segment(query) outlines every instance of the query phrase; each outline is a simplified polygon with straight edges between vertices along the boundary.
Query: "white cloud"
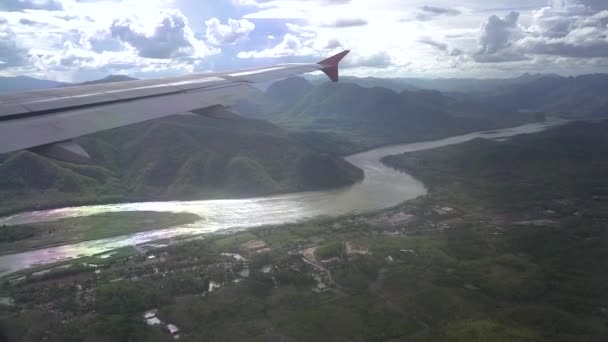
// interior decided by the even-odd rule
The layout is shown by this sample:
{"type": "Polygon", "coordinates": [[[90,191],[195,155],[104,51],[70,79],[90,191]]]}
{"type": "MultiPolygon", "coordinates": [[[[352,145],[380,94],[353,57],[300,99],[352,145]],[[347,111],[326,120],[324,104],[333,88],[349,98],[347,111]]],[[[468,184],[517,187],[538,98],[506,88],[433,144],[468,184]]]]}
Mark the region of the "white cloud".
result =
{"type": "Polygon", "coordinates": [[[219,49],[209,48],[202,40],[196,39],[185,16],[178,10],[165,9],[167,0],[150,0],[144,8],[134,9],[133,4],[134,0],[105,2],[103,7],[100,2],[64,2],[65,6],[69,6],[70,11],[51,12],[40,10],[21,12],[4,12],[11,30],[0,28],[0,58],[4,63],[0,67],[0,73],[7,76],[14,75],[24,75],[68,81],[79,81],[102,77],[110,73],[126,73],[130,74],[155,73],[159,74],[192,72],[204,57],[219,52],[219,49]],[[12,53],[4,52],[9,48],[12,53]],[[46,25],[42,30],[39,25],[46,25]]]}
{"type": "Polygon", "coordinates": [[[25,61],[26,51],[18,44],[16,36],[12,30],[7,20],[1,17],[0,18],[0,59],[3,61],[0,65],[0,69],[22,65],[25,61]]]}
{"type": "Polygon", "coordinates": [[[368,21],[364,19],[360,18],[339,18],[323,24],[323,26],[327,27],[342,28],[351,27],[364,26],[368,25],[368,21]]]}
{"type": "Polygon", "coordinates": [[[462,12],[459,10],[452,8],[425,5],[420,8],[421,10],[425,12],[430,13],[437,15],[448,15],[453,16],[460,15],[462,12]]]}
{"type": "Polygon", "coordinates": [[[429,37],[423,37],[417,40],[418,42],[432,47],[442,51],[446,51],[448,48],[448,44],[446,43],[440,42],[433,39],[429,37]]]}
{"type": "Polygon", "coordinates": [[[528,53],[543,54],[573,57],[581,57],[585,58],[594,57],[608,57],[608,30],[607,26],[608,20],[608,11],[602,11],[590,17],[573,19],[569,24],[570,29],[555,35],[555,31],[550,31],[551,35],[540,35],[527,37],[518,42],[519,49],[528,53]]]}
{"type": "Polygon", "coordinates": [[[363,55],[356,52],[348,56],[344,61],[344,67],[349,68],[356,68],[360,67],[371,68],[378,68],[380,69],[387,68],[392,65],[392,60],[390,55],[385,51],[381,51],[379,52],[367,55],[363,55]]]}
{"type": "Polygon", "coordinates": [[[144,72],[187,72],[191,70],[206,70],[214,65],[232,69],[251,64],[242,58],[274,58],[311,56],[311,61],[342,49],[353,50],[345,72],[351,74],[386,76],[423,75],[434,76],[453,75],[459,72],[485,76],[533,69],[576,72],[600,69],[608,64],[605,48],[608,22],[601,11],[608,10],[608,0],[556,0],[549,7],[546,0],[461,0],[455,6],[452,0],[409,0],[405,7],[402,0],[235,0],[225,2],[186,0],[0,0],[0,15],[7,23],[0,33],[0,75],[50,75],[64,79],[85,77],[102,72],[126,72],[133,74],[144,72]],[[508,13],[513,10],[520,13],[518,18],[508,13]],[[213,54],[221,54],[219,58],[206,59],[213,54]],[[233,19],[219,21],[213,17],[233,19]]]}
{"type": "Polygon", "coordinates": [[[444,7],[424,5],[422,6],[415,12],[411,15],[409,19],[403,19],[406,21],[410,20],[427,21],[431,20],[438,17],[445,16],[457,16],[462,14],[462,11],[454,8],[448,7],[444,7]]]}
{"type": "Polygon", "coordinates": [[[554,1],[551,7],[546,7],[534,12],[530,27],[523,31],[517,24],[518,15],[513,12],[503,19],[493,16],[489,18],[487,23],[483,25],[479,41],[481,50],[473,56],[477,62],[510,62],[530,59],[535,55],[549,55],[563,57],[594,58],[608,58],[608,10],[598,11],[603,8],[599,2],[585,0],[567,1],[554,1]]]}
{"type": "Polygon", "coordinates": [[[130,45],[138,50],[139,56],[150,58],[174,58],[191,56],[192,57],[203,57],[212,53],[205,43],[195,38],[194,33],[188,25],[188,20],[180,11],[175,10],[165,10],[159,13],[159,15],[146,22],[142,22],[136,18],[117,19],[111,25],[110,30],[112,37],[120,40],[130,45]]]}
{"type": "Polygon", "coordinates": [[[593,11],[597,11],[608,10],[608,3],[604,0],[551,0],[552,7],[566,7],[574,5],[582,5],[588,8],[593,11]]]}
{"type": "Polygon", "coordinates": [[[329,39],[326,44],[321,48],[331,50],[335,49],[342,48],[344,47],[342,43],[339,40],[335,38],[331,39],[329,39]]]}
{"type": "Polygon", "coordinates": [[[490,16],[485,23],[482,24],[478,40],[479,50],[472,56],[475,61],[481,63],[496,63],[522,61],[528,59],[525,55],[518,51],[513,47],[515,42],[519,39],[523,37],[523,30],[518,24],[520,13],[512,11],[502,19],[495,15],[490,16]]]}
{"type": "Polygon", "coordinates": [[[234,44],[248,37],[250,33],[254,31],[255,25],[251,22],[245,19],[237,20],[230,18],[229,17],[227,25],[221,24],[218,18],[213,18],[206,21],[206,33],[207,41],[212,44],[217,46],[234,44]]]}
{"type": "Polygon", "coordinates": [[[503,18],[493,15],[488,18],[487,22],[482,25],[479,39],[480,53],[485,54],[493,54],[510,46],[515,37],[521,34],[517,22],[519,18],[519,12],[511,12],[503,18]]]}
{"type": "Polygon", "coordinates": [[[273,58],[295,56],[301,56],[316,55],[316,51],[313,49],[304,45],[300,39],[296,36],[288,33],[284,35],[283,39],[280,43],[273,47],[259,51],[244,51],[237,54],[238,58],[273,58]]]}
{"type": "Polygon", "coordinates": [[[63,10],[63,6],[62,1],[58,0],[3,0],[0,3],[0,11],[20,11],[29,9],[40,10],[56,11],[63,10]]]}
{"type": "Polygon", "coordinates": [[[429,37],[422,37],[417,40],[417,42],[431,47],[437,50],[442,51],[446,54],[450,56],[459,56],[463,54],[463,52],[461,49],[450,47],[447,43],[440,41],[434,39],[429,37]]]}

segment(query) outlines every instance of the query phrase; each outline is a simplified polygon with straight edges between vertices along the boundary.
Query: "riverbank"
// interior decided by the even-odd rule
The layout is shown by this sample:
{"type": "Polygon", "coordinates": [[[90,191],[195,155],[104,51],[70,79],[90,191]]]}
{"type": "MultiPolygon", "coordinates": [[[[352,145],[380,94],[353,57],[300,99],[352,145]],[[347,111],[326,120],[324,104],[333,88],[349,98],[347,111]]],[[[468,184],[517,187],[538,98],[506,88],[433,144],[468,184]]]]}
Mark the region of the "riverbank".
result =
{"type": "Polygon", "coordinates": [[[352,184],[362,179],[363,173],[336,155],[316,150],[291,137],[288,132],[267,122],[243,118],[226,121],[197,116],[176,115],[171,117],[119,128],[82,137],[78,141],[92,156],[88,164],[76,164],[57,161],[26,151],[0,155],[0,211],[6,215],[27,210],[104,203],[198,199],[237,198],[334,188],[352,184]],[[319,174],[327,175],[323,179],[319,174]]]}
{"type": "MultiPolygon", "coordinates": [[[[50,174],[62,179],[66,177],[75,177],[74,180],[65,179],[58,183],[62,187],[74,183],[90,184],[94,178],[102,179],[104,184],[97,184],[94,192],[64,192],[57,189],[25,189],[20,185],[17,192],[1,193],[6,199],[0,203],[0,218],[32,211],[52,210],[67,207],[94,206],[143,202],[193,201],[251,198],[252,194],[258,196],[278,196],[292,193],[298,190],[330,190],[351,185],[362,180],[365,171],[332,158],[315,156],[316,160],[296,163],[292,160],[296,170],[307,170],[295,180],[281,181],[282,186],[265,186],[252,192],[241,192],[238,185],[230,191],[219,186],[206,186],[204,191],[191,191],[197,186],[179,186],[189,190],[177,192],[146,191],[142,194],[132,190],[136,188],[147,189],[144,185],[137,185],[141,180],[129,179],[124,182],[115,177],[122,172],[105,165],[107,155],[93,156],[100,165],[74,165],[49,160],[28,153],[27,156],[20,157],[17,170],[28,169],[46,170],[45,179],[50,174]],[[319,183],[312,180],[324,177],[330,180],[319,183]],[[335,169],[325,169],[319,166],[328,163],[335,169]]],[[[381,144],[351,144],[347,150],[355,154],[341,155],[347,162],[350,157],[390,146],[399,146],[434,140],[441,140],[450,136],[446,133],[433,134],[404,139],[388,140],[381,144]]],[[[316,135],[309,136],[303,132],[289,134],[289,139],[297,142],[297,151],[304,149],[312,153],[340,153],[332,148],[333,144],[341,144],[316,135]]],[[[262,175],[260,179],[268,179],[263,168],[280,169],[274,163],[267,161],[258,165],[246,165],[245,169],[254,169],[262,175]]],[[[196,122],[198,129],[211,129],[202,124],[221,130],[227,130],[229,125],[210,121],[196,122]]],[[[1,166],[4,159],[0,155],[0,172],[8,178],[19,178],[19,174],[14,174],[13,169],[1,166]]],[[[272,125],[259,122],[251,129],[257,134],[272,125]]],[[[509,124],[494,124],[487,129],[502,130],[517,127],[509,124]]],[[[217,140],[230,136],[232,132],[223,132],[219,135],[212,128],[212,135],[217,140]]],[[[463,128],[451,133],[455,134],[469,134],[474,128],[463,128]]],[[[93,150],[97,150],[99,142],[95,139],[87,138],[93,150]]],[[[201,159],[186,163],[188,167],[206,163],[201,159]]],[[[234,128],[238,137],[242,134],[244,123],[239,123],[240,127],[234,128]]],[[[238,145],[246,151],[256,143],[238,145]]],[[[222,149],[226,148],[218,141],[214,141],[212,145],[222,149]]],[[[175,122],[169,121],[166,125],[174,129],[175,122]]],[[[209,147],[210,137],[206,137],[205,149],[209,147]]],[[[281,174],[295,175],[296,171],[292,170],[281,174]]],[[[250,178],[250,172],[246,172],[240,177],[250,178]]],[[[100,141],[109,140],[102,133],[100,141]]],[[[176,189],[176,186],[168,184],[166,188],[176,189]]],[[[545,121],[529,123],[542,125],[545,121]]],[[[216,181],[219,185],[224,180],[218,178],[216,181]]],[[[201,135],[210,135],[205,130],[201,135]]],[[[273,144],[284,145],[284,141],[273,144]]],[[[190,178],[200,177],[193,174],[190,178]]],[[[265,182],[266,185],[277,182],[265,182]]],[[[8,182],[9,187],[16,186],[8,182]]],[[[181,150],[179,155],[186,154],[181,150]]],[[[271,133],[276,135],[274,128],[271,133]]],[[[173,166],[176,170],[181,167],[173,166]]],[[[112,154],[119,153],[113,150],[112,154]]],[[[156,160],[162,157],[157,155],[156,160]]],[[[257,120],[244,120],[253,122],[257,120]]]]}
{"type": "Polygon", "coordinates": [[[133,212],[117,213],[103,213],[85,217],[66,218],[51,222],[24,224],[26,225],[0,226],[0,255],[5,255],[87,241],[96,240],[151,230],[165,229],[170,227],[186,225],[201,220],[198,215],[186,213],[133,212]]]}

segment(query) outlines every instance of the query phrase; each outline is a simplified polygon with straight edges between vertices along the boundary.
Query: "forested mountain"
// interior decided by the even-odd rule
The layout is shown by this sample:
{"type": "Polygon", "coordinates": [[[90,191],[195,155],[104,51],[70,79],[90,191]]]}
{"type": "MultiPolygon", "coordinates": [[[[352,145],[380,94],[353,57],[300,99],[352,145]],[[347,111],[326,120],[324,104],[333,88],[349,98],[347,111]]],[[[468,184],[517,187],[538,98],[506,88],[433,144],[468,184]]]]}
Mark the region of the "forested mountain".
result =
{"type": "Polygon", "coordinates": [[[193,115],[179,115],[167,118],[107,131],[84,137],[78,140],[93,157],[90,166],[55,161],[29,152],[22,152],[0,155],[0,187],[1,211],[7,212],[21,209],[113,201],[235,197],[324,188],[350,184],[362,178],[362,172],[338,157],[323,153],[290,136],[286,131],[266,122],[249,119],[222,120],[193,115]]]}
{"type": "MultiPolygon", "coordinates": [[[[506,78],[388,78],[366,77],[354,77],[346,76],[341,78],[341,82],[354,83],[363,87],[383,87],[398,92],[406,90],[412,91],[417,90],[434,90],[446,93],[475,93],[493,91],[508,86],[530,82],[541,78],[550,77],[559,77],[558,75],[537,73],[535,74],[525,73],[518,77],[506,78]]],[[[320,84],[326,81],[325,77],[317,76],[307,77],[315,84],[320,84]]]]}
{"type": "Polygon", "coordinates": [[[421,89],[436,90],[448,93],[467,93],[488,92],[508,86],[512,86],[534,81],[541,78],[560,77],[552,74],[531,74],[527,73],[520,76],[511,78],[443,78],[427,79],[405,78],[400,80],[421,89]]]}
{"type": "Polygon", "coordinates": [[[545,77],[529,82],[502,88],[492,92],[468,96],[474,99],[513,110],[525,110],[542,111],[552,115],[574,118],[605,117],[608,115],[608,74],[590,74],[573,77],[545,77]]]}
{"type": "MultiPolygon", "coordinates": [[[[365,88],[369,88],[380,87],[392,90],[396,92],[400,92],[405,90],[412,91],[421,89],[411,84],[408,80],[396,78],[396,79],[385,78],[371,77],[358,77],[344,76],[340,78],[340,83],[352,83],[360,86],[365,88]]],[[[321,84],[327,81],[324,77],[316,80],[315,84],[321,84]]]]}
{"type": "Polygon", "coordinates": [[[383,161],[395,167],[413,172],[432,188],[441,187],[468,179],[467,185],[472,193],[481,198],[485,206],[490,206],[499,210],[549,208],[564,206],[575,207],[575,200],[589,203],[580,206],[583,211],[592,211],[590,203],[600,204],[606,194],[608,179],[605,161],[608,154],[608,120],[597,123],[574,122],[536,134],[518,136],[504,142],[482,139],[434,150],[385,157],[383,161]],[[530,194],[540,194],[542,189],[543,195],[537,197],[530,194]]]}
{"type": "MultiPolygon", "coordinates": [[[[489,78],[485,79],[463,78],[444,78],[430,79],[408,78],[383,79],[369,78],[344,77],[344,82],[357,84],[363,87],[379,86],[397,91],[433,90],[442,92],[448,96],[467,102],[484,103],[488,108],[497,107],[505,111],[541,112],[548,115],[574,118],[605,117],[608,113],[608,74],[589,74],[570,77],[565,77],[553,74],[526,74],[513,78],[489,78]]],[[[315,78],[312,83],[317,84],[325,83],[319,79],[315,78]]]]}
{"type": "MultiPolygon", "coordinates": [[[[448,323],[444,319],[425,341],[468,341],[471,336],[494,336],[495,328],[478,329],[478,323],[473,323],[478,317],[508,325],[500,337],[478,339],[485,341],[603,341],[608,334],[605,310],[598,309],[597,303],[606,303],[608,278],[603,271],[608,265],[608,228],[607,224],[608,176],[606,158],[608,151],[608,121],[597,123],[575,122],[539,133],[514,137],[502,142],[480,139],[457,145],[387,157],[382,160],[397,168],[414,174],[430,187],[429,202],[467,211],[471,221],[433,236],[445,239],[447,245],[440,251],[458,259],[454,271],[442,262],[436,264],[439,276],[425,284],[441,284],[442,289],[457,290],[458,282],[474,284],[475,295],[454,295],[441,303],[457,303],[458,307],[474,307],[469,314],[456,310],[448,323]],[[507,336],[517,331],[526,331],[528,338],[507,336]],[[465,333],[458,321],[468,326],[469,332],[465,333]]],[[[424,268],[425,274],[431,273],[432,266],[424,268]]]]}
{"type": "Polygon", "coordinates": [[[276,83],[267,90],[263,97],[242,102],[236,108],[244,115],[268,120],[280,126],[298,130],[308,130],[337,134],[365,147],[386,144],[438,138],[473,131],[514,125],[536,119],[530,115],[519,114],[513,111],[499,110],[495,106],[479,104],[473,101],[464,101],[446,96],[437,91],[424,90],[396,92],[382,87],[366,88],[353,83],[324,83],[314,86],[302,78],[294,77],[276,83]]]}

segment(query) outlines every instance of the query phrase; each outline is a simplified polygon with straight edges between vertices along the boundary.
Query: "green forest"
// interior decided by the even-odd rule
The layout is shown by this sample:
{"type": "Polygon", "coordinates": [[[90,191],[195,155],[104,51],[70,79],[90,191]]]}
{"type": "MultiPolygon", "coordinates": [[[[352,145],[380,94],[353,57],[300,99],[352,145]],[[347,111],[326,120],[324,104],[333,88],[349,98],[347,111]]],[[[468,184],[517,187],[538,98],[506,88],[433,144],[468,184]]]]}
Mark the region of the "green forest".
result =
{"type": "Polygon", "coordinates": [[[180,330],[180,340],[251,341],[484,341],[605,341],[608,336],[608,280],[605,275],[608,237],[605,208],[608,182],[604,157],[608,147],[608,123],[574,123],[535,134],[515,137],[502,142],[483,140],[386,158],[386,163],[420,176],[431,187],[428,195],[384,211],[217,235],[141,252],[127,248],[108,258],[90,257],[70,263],[23,271],[6,278],[0,293],[15,302],[0,307],[0,330],[8,341],[117,341],[169,341],[174,338],[160,326],[146,326],[143,314],[152,308],[160,322],[175,324],[180,330]],[[405,221],[394,221],[404,215],[410,218],[405,221]]]}

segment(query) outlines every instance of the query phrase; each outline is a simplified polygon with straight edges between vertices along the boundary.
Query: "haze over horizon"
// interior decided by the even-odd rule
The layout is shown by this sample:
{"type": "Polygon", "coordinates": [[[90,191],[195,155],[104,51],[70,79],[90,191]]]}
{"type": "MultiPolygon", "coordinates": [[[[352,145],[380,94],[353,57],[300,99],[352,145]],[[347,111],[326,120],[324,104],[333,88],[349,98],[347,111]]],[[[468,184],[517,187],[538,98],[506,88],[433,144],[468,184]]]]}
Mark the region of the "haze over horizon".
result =
{"type": "Polygon", "coordinates": [[[134,0],[4,0],[0,6],[0,76],[26,76],[61,81],[80,82],[104,77],[109,74],[124,74],[140,78],[171,76],[185,73],[232,69],[286,62],[315,62],[342,49],[352,49],[353,53],[345,63],[344,75],[390,77],[515,77],[527,72],[569,75],[604,72],[608,64],[608,2],[600,0],[565,0],[497,1],[489,4],[485,1],[414,0],[410,1],[380,0],[373,3],[362,0],[235,0],[218,2],[187,0],[155,0],[143,2],[134,0]]]}

